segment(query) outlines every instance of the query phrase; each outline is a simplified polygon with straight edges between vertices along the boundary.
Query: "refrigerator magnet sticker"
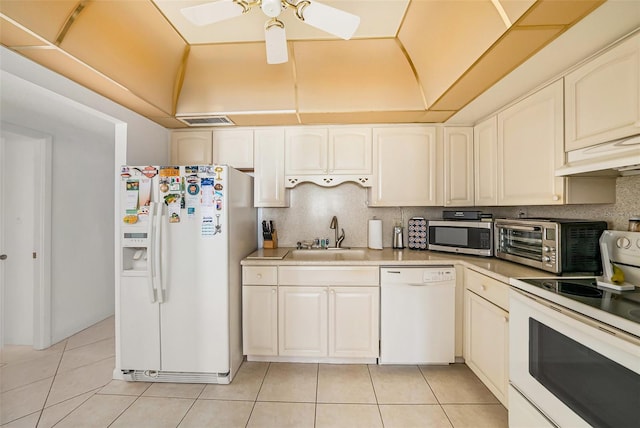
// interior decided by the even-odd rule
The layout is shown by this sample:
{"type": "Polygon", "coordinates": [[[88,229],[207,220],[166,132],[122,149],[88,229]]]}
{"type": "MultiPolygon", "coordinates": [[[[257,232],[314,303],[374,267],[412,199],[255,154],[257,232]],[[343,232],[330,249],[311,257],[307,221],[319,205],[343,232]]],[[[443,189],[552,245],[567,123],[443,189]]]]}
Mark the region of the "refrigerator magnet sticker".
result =
{"type": "Polygon", "coordinates": [[[160,169],[159,173],[161,177],[177,177],[180,175],[180,171],[178,166],[173,166],[169,167],[165,166],[164,167],[160,167],[160,169]]]}
{"type": "Polygon", "coordinates": [[[147,166],[143,168],[142,173],[142,174],[148,178],[154,178],[158,173],[157,168],[152,166],[147,166]]]}
{"type": "Polygon", "coordinates": [[[186,178],[187,185],[186,186],[185,203],[185,207],[187,210],[187,214],[188,218],[192,218],[195,216],[196,208],[200,201],[200,192],[199,177],[191,176],[186,178]]]}
{"type": "Polygon", "coordinates": [[[198,166],[185,166],[185,174],[197,174],[199,169],[198,166]]]}
{"type": "Polygon", "coordinates": [[[169,223],[176,223],[180,222],[180,212],[181,196],[178,194],[169,194],[164,197],[165,202],[168,207],[169,223]]]}
{"type": "Polygon", "coordinates": [[[151,200],[151,178],[142,178],[139,183],[138,202],[138,215],[149,215],[149,208],[151,200]]]}
{"type": "Polygon", "coordinates": [[[216,181],[221,181],[222,179],[221,174],[224,170],[222,167],[218,166],[219,167],[215,167],[214,170],[216,174],[216,181]]]}

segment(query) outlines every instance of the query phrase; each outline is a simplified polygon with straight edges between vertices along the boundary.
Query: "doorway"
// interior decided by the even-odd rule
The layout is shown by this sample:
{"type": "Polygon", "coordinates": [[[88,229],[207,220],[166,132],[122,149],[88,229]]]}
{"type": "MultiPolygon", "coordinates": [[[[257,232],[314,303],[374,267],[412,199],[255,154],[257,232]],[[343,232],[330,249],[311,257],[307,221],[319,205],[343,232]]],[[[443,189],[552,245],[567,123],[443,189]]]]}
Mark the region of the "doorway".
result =
{"type": "Polygon", "coordinates": [[[0,255],[0,345],[28,345],[38,349],[43,349],[51,345],[51,284],[50,280],[51,192],[51,155],[52,137],[3,123],[0,135],[0,255]]]}

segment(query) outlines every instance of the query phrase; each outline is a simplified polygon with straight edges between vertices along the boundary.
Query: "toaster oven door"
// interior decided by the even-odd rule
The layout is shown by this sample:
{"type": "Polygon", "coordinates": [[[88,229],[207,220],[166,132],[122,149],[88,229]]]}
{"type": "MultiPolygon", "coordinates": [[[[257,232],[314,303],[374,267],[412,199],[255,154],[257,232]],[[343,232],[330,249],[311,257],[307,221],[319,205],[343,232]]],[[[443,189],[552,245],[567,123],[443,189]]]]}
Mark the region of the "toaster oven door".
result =
{"type": "Polygon", "coordinates": [[[544,263],[551,262],[551,249],[544,246],[544,238],[545,228],[539,225],[532,225],[496,224],[496,256],[502,258],[541,269],[545,269],[544,263]]]}

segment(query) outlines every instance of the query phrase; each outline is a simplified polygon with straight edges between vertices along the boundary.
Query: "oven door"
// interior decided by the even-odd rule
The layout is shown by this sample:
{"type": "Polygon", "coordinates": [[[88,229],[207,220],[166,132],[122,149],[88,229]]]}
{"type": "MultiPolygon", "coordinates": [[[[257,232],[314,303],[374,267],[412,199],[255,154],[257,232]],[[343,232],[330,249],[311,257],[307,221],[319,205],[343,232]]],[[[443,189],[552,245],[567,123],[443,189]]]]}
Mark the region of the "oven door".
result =
{"type": "MultiPolygon", "coordinates": [[[[640,406],[640,339],[556,305],[545,300],[520,291],[510,290],[510,383],[516,389],[547,418],[559,427],[628,427],[637,426],[640,406]]],[[[509,419],[518,420],[517,414],[509,419]]]]}

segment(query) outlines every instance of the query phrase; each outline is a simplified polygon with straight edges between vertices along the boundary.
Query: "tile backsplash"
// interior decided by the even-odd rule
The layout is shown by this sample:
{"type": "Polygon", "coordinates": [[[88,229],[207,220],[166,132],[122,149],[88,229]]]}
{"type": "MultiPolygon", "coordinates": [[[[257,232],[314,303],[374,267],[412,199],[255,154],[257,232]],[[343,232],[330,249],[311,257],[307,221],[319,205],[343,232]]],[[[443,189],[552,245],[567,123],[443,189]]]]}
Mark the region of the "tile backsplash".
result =
{"type": "MultiPolygon", "coordinates": [[[[259,210],[260,219],[273,220],[278,231],[279,245],[283,247],[295,246],[298,241],[327,238],[334,244],[334,231],[328,227],[334,214],[338,219],[338,227],[345,230],[344,247],[367,247],[367,221],[375,217],[383,221],[383,246],[391,247],[392,227],[399,221],[405,228],[410,217],[418,216],[433,220],[442,218],[442,210],[457,208],[425,207],[372,208],[367,207],[367,191],[355,183],[347,183],[331,188],[325,188],[309,183],[303,183],[290,190],[290,208],[263,208],[259,210]]],[[[476,207],[481,211],[491,213],[496,217],[550,217],[603,220],[607,221],[609,229],[626,230],[630,216],[640,215],[640,175],[620,177],[616,180],[616,204],[587,205],[543,206],[501,207],[476,207]]]]}

